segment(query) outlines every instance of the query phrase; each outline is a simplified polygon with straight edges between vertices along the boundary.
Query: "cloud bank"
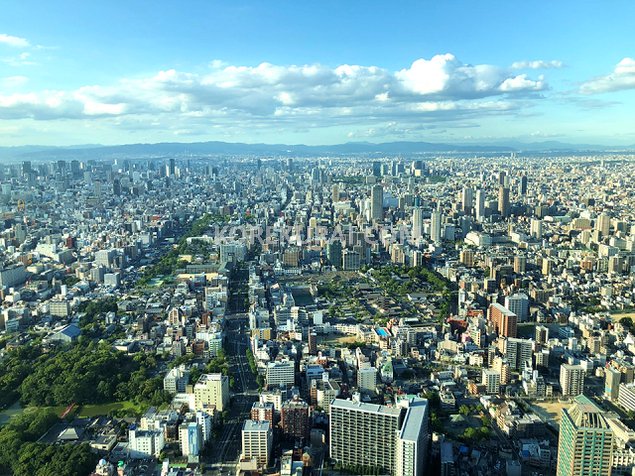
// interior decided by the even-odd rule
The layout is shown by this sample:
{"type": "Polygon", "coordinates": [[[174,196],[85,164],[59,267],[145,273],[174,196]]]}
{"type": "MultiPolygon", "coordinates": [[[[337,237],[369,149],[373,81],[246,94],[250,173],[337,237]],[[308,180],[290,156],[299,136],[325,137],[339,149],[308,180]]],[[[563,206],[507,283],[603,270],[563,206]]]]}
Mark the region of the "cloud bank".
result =
{"type": "Polygon", "coordinates": [[[263,128],[282,127],[306,128],[335,126],[377,121],[417,124],[422,122],[453,121],[490,114],[511,114],[541,98],[548,85],[543,76],[533,77],[510,68],[484,64],[472,65],[464,63],[450,53],[418,60],[396,72],[381,67],[345,64],[333,67],[318,64],[296,65],[278,65],[263,63],[256,66],[229,65],[215,60],[203,74],[170,69],[142,78],[123,78],[111,85],[87,85],[74,90],[51,89],[0,93],[0,119],[10,120],[29,119],[41,121],[64,120],[105,120],[123,128],[164,127],[167,120],[182,133],[212,127],[235,126],[263,128]]]}
{"type": "Polygon", "coordinates": [[[593,94],[620,91],[631,89],[635,89],[635,59],[627,57],[619,62],[615,67],[612,73],[607,75],[598,77],[582,84],[580,91],[585,94],[593,94]]]}

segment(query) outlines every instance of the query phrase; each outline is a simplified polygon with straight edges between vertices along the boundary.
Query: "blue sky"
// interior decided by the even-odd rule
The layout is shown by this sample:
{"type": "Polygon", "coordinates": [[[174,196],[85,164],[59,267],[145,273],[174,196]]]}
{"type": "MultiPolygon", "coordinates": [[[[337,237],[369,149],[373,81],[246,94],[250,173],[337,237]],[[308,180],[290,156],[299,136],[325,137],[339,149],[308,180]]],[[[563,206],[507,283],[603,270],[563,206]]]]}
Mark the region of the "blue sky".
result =
{"type": "Polygon", "coordinates": [[[353,141],[382,142],[396,140],[472,143],[518,140],[528,142],[548,140],[619,145],[635,144],[635,8],[633,1],[496,1],[342,2],[261,1],[255,2],[175,1],[49,2],[21,1],[4,3],[0,20],[0,145],[160,142],[218,140],[249,142],[326,144],[353,141]]]}

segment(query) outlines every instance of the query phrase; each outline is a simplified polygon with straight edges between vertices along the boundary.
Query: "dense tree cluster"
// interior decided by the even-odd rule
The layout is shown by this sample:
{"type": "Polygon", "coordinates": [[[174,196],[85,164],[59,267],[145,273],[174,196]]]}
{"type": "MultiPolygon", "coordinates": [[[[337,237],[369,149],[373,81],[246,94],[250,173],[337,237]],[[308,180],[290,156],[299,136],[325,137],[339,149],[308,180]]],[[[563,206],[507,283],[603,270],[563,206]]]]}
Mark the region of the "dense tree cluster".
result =
{"type": "Polygon", "coordinates": [[[0,430],[0,468],[3,473],[8,472],[16,476],[48,476],[54,474],[69,476],[84,476],[90,473],[95,467],[98,457],[92,453],[88,444],[74,445],[75,444],[49,445],[36,442],[50,427],[58,421],[58,417],[50,410],[39,410],[23,414],[12,419],[0,430]]]}
{"type": "Polygon", "coordinates": [[[78,344],[53,354],[41,354],[32,364],[33,370],[24,380],[19,388],[22,403],[41,406],[64,405],[74,403],[82,404],[129,400],[140,403],[147,402],[153,405],[159,405],[165,401],[165,394],[162,389],[162,379],[151,374],[157,366],[153,356],[138,354],[132,357],[113,350],[109,345],[90,342],[84,345],[78,344]]]}
{"type": "Polygon", "coordinates": [[[18,399],[20,395],[18,390],[21,383],[33,370],[33,363],[40,355],[40,350],[34,346],[22,346],[14,350],[9,351],[3,360],[0,369],[0,408],[6,407],[12,404],[18,399]]]}

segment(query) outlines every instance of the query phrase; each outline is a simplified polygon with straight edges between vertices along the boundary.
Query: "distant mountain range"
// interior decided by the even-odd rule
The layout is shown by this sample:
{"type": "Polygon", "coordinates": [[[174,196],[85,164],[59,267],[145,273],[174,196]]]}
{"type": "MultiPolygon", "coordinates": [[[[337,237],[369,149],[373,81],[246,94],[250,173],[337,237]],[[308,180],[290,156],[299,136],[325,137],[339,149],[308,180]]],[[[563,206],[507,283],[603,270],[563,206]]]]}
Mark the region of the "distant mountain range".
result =
{"type": "Polygon", "coordinates": [[[573,144],[554,141],[527,143],[513,141],[485,144],[456,144],[402,141],[382,143],[356,142],[334,145],[318,145],[252,144],[211,141],[210,142],[180,143],[132,144],[127,145],[105,146],[92,144],[62,147],[38,146],[0,147],[0,160],[90,159],[121,157],[160,157],[176,155],[242,155],[287,156],[346,155],[365,154],[369,155],[454,153],[461,154],[488,154],[517,152],[546,153],[568,153],[623,151],[635,151],[635,145],[630,146],[614,147],[590,144],[573,144]]]}

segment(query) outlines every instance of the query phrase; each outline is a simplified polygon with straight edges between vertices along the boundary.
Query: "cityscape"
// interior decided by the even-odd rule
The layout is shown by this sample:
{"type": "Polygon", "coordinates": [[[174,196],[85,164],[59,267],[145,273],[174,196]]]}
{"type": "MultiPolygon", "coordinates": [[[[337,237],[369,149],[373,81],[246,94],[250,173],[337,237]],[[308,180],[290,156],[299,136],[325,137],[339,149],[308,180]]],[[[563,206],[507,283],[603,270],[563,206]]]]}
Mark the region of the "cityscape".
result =
{"type": "MultiPolygon", "coordinates": [[[[0,27],[0,475],[33,476],[490,476],[635,476],[635,107],[634,5],[616,1],[615,11],[584,4],[574,16],[581,26],[610,18],[614,26],[588,33],[602,38],[585,63],[575,45],[583,39],[572,24],[557,41],[545,25],[543,41],[525,45],[526,24],[547,2],[529,8],[497,5],[524,32],[495,54],[476,53],[493,33],[484,6],[404,3],[403,12],[381,12],[378,2],[365,7],[325,2],[323,6],[282,3],[277,6],[194,1],[186,12],[169,5],[79,5],[64,1],[64,8],[75,8],[79,27],[61,31],[60,12],[42,10],[27,19],[32,2],[7,7],[8,24],[0,27]],[[363,24],[386,27],[377,35],[392,48],[421,40],[433,43],[406,66],[403,52],[391,59],[379,41],[366,46],[338,39],[340,22],[351,26],[350,34],[371,41],[363,24]],[[480,35],[474,47],[434,23],[450,14],[466,33],[480,35]],[[397,28],[425,20],[434,34],[397,28]],[[155,32],[169,21],[174,31],[155,32]],[[474,65],[457,59],[472,54],[474,65]],[[244,32],[255,25],[256,38],[244,32]]],[[[550,10],[560,22],[576,4],[566,1],[550,10]]]]}

